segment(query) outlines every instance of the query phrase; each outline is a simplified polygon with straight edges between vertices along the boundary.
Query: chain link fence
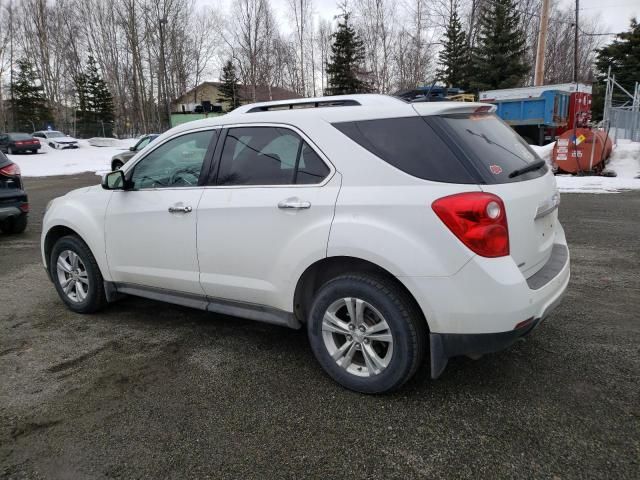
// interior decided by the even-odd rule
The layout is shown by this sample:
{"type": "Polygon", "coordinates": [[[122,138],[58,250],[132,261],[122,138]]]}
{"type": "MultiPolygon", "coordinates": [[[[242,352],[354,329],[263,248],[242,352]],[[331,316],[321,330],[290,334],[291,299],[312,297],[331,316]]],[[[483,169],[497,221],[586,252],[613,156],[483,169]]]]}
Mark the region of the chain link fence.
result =
{"type": "Polygon", "coordinates": [[[609,123],[609,132],[615,143],[619,139],[625,139],[637,142],[640,142],[640,111],[631,108],[615,107],[611,107],[609,111],[608,119],[609,123]]]}

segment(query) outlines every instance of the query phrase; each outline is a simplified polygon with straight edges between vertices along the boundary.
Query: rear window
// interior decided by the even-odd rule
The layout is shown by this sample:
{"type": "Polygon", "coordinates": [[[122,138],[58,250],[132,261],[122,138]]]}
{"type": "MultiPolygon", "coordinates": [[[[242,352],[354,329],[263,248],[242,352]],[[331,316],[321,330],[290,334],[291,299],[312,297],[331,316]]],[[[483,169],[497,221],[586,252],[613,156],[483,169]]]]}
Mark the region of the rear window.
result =
{"type": "Polygon", "coordinates": [[[32,136],[28,134],[20,133],[11,133],[9,135],[12,140],[28,140],[32,139],[32,136]]]}
{"type": "Polygon", "coordinates": [[[546,166],[510,179],[510,173],[540,159],[523,139],[516,132],[500,119],[493,114],[487,113],[469,114],[445,115],[434,117],[433,121],[443,123],[448,133],[452,136],[454,143],[460,147],[464,155],[469,157],[474,164],[480,169],[483,177],[488,179],[487,183],[504,183],[516,181],[529,180],[543,175],[548,171],[546,166]]]}
{"type": "Polygon", "coordinates": [[[354,141],[381,159],[406,173],[419,178],[438,182],[468,184],[494,184],[527,180],[541,176],[548,171],[546,167],[511,178],[510,173],[538,160],[537,156],[516,132],[494,115],[489,113],[482,113],[384,119],[336,123],[332,125],[354,141]]]}
{"type": "Polygon", "coordinates": [[[397,118],[336,123],[332,125],[354,141],[381,159],[406,173],[419,178],[438,182],[472,184],[478,183],[478,178],[468,166],[456,156],[439,133],[421,117],[397,118]]]}

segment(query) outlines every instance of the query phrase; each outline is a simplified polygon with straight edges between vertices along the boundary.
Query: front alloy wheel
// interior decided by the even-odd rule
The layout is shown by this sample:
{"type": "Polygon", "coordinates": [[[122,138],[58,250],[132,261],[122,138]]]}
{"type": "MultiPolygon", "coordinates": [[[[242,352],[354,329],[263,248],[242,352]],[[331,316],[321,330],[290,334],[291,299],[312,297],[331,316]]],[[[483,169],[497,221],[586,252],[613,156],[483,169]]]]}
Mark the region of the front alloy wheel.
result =
{"type": "Polygon", "coordinates": [[[66,295],[72,302],[78,303],[84,301],[88,295],[89,291],[89,280],[87,271],[83,262],[77,254],[70,250],[64,250],[58,257],[56,267],[59,284],[66,295]]]}
{"type": "Polygon", "coordinates": [[[50,254],[49,269],[50,277],[54,283],[59,296],[70,310],[80,313],[91,313],[99,310],[106,305],[106,298],[104,288],[104,282],[96,260],[89,248],[77,235],[71,235],[60,238],[56,241],[50,254]]]}

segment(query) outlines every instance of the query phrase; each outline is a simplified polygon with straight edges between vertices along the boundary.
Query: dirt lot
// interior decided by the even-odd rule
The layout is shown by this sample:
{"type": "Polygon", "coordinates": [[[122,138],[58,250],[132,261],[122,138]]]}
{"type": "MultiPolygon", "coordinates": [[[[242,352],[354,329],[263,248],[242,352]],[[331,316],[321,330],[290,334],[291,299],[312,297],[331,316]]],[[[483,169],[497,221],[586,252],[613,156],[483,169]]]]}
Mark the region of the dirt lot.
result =
{"type": "Polygon", "coordinates": [[[0,236],[0,478],[408,478],[640,478],[640,194],[599,195],[563,195],[561,214],[572,252],[572,281],[565,302],[530,338],[507,351],[474,361],[465,358],[452,361],[441,380],[430,381],[426,364],[414,380],[396,395],[369,397],[345,391],[328,379],[313,359],[304,333],[130,297],[91,317],[73,314],[63,307],[42,268],[39,253],[40,220],[46,201],[76,187],[97,182],[97,176],[89,175],[26,180],[34,210],[27,234],[15,237],[0,236]]]}

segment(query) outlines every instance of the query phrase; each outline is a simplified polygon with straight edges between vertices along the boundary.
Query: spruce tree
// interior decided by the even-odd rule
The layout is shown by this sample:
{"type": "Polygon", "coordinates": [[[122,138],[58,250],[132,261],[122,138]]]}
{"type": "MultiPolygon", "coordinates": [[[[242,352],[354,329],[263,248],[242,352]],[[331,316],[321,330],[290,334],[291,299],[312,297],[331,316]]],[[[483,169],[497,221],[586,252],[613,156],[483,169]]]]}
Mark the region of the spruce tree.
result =
{"type": "Polygon", "coordinates": [[[478,21],[479,29],[476,47],[472,51],[472,60],[471,87],[476,90],[480,90],[510,88],[520,86],[525,76],[529,71],[525,56],[526,50],[526,39],[515,0],[494,0],[485,3],[480,11],[478,21]]]}
{"type": "MultiPolygon", "coordinates": [[[[594,84],[592,111],[594,118],[600,119],[602,115],[604,96],[606,89],[605,83],[609,67],[611,67],[611,74],[615,76],[615,81],[628,91],[633,93],[636,81],[640,80],[640,24],[634,17],[631,21],[629,30],[618,34],[613,42],[598,50],[596,60],[597,80],[594,84]]],[[[613,103],[619,105],[631,99],[616,87],[614,90],[613,103]]]]}
{"type": "Polygon", "coordinates": [[[371,90],[369,85],[361,79],[364,73],[361,68],[365,55],[365,46],[353,26],[349,23],[350,13],[343,6],[343,12],[340,17],[336,32],[332,34],[333,39],[330,60],[326,68],[328,80],[328,86],[325,92],[326,95],[335,95],[359,93],[366,93],[371,90]]]}
{"type": "Polygon", "coordinates": [[[450,0],[450,6],[448,22],[444,36],[443,47],[439,54],[439,62],[440,66],[437,70],[437,77],[449,87],[455,87],[464,88],[468,87],[467,73],[469,69],[469,61],[470,59],[466,33],[462,28],[462,24],[458,12],[458,4],[457,0],[450,0]]]}
{"type": "Polygon", "coordinates": [[[236,72],[236,68],[231,59],[228,59],[223,67],[221,78],[221,84],[219,87],[220,97],[218,98],[218,102],[225,103],[229,106],[227,111],[231,111],[241,105],[239,95],[239,78],[236,72]]]}
{"type": "Polygon", "coordinates": [[[14,113],[14,128],[17,130],[31,131],[47,127],[47,123],[52,121],[52,116],[47,104],[45,93],[32,64],[28,59],[24,58],[17,61],[17,66],[18,70],[14,76],[14,81],[11,88],[13,92],[15,109],[14,113]]]}
{"type": "Polygon", "coordinates": [[[95,59],[89,55],[85,71],[77,75],[75,80],[76,92],[78,99],[77,124],[80,135],[85,136],[102,135],[111,136],[113,129],[114,113],[113,98],[106,84],[99,73],[95,59]]]}

